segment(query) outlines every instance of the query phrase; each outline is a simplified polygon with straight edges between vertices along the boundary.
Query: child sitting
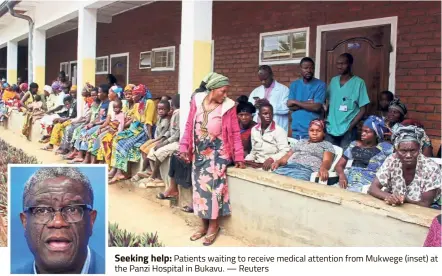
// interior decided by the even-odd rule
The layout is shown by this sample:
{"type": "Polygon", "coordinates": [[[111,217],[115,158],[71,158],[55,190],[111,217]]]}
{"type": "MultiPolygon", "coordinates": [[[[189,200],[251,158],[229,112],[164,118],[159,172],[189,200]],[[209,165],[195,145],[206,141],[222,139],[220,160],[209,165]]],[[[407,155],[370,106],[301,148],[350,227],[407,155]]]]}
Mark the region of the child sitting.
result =
{"type": "Polygon", "coordinates": [[[163,162],[168,158],[176,151],[178,150],[179,146],[180,129],[179,124],[179,110],[180,106],[179,101],[179,95],[175,95],[171,100],[172,104],[172,117],[170,123],[170,137],[164,139],[149,151],[147,158],[149,160],[150,166],[152,169],[152,173],[146,182],[154,184],[154,185],[164,183],[161,180],[160,167],[163,162]]]}
{"type": "Polygon", "coordinates": [[[43,109],[43,103],[40,95],[36,95],[35,97],[34,95],[34,101],[30,104],[28,106],[28,111],[26,112],[31,112],[32,114],[32,123],[35,123],[35,121],[40,119],[44,116],[45,112],[43,109]]]}
{"type": "Polygon", "coordinates": [[[135,181],[139,180],[139,177],[145,178],[149,178],[152,171],[148,170],[149,164],[148,155],[151,149],[153,149],[160,143],[161,143],[170,137],[170,119],[169,115],[170,109],[170,105],[169,101],[160,101],[157,106],[158,117],[155,131],[154,138],[149,140],[144,144],[140,148],[142,154],[143,160],[143,168],[142,172],[138,173],[138,177],[133,177],[135,181]]]}

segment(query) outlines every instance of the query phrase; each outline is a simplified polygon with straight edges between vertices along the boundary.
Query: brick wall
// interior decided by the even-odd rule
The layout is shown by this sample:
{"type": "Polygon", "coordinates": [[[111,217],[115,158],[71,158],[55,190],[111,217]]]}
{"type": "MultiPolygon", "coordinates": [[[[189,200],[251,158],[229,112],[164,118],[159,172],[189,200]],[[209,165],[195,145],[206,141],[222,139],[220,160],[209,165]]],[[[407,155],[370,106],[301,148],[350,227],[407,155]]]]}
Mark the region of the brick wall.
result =
{"type": "Polygon", "coordinates": [[[0,68],[6,68],[7,64],[7,47],[5,47],[0,49],[0,68]]]}
{"type": "MultiPolygon", "coordinates": [[[[171,95],[176,93],[178,89],[179,47],[180,43],[181,23],[181,2],[164,1],[151,4],[114,16],[111,24],[105,24],[99,23],[97,31],[97,57],[129,52],[129,82],[135,84],[143,83],[148,86],[154,96],[160,96],[166,94],[171,95]],[[165,47],[168,46],[176,46],[175,63],[175,71],[154,72],[149,69],[139,69],[139,56],[140,52],[149,51],[153,48],[165,47]]],[[[97,84],[105,82],[105,75],[97,75],[96,80],[97,84]]]]}
{"type": "MultiPolygon", "coordinates": [[[[46,84],[50,84],[57,78],[60,71],[60,63],[63,62],[73,61],[77,60],[77,48],[78,30],[76,29],[50,38],[46,40],[46,67],[45,78],[46,84]]],[[[65,73],[68,74],[68,72],[65,73]]]]}
{"type": "MultiPolygon", "coordinates": [[[[224,2],[214,1],[213,14],[213,37],[215,41],[215,70],[230,77],[232,84],[231,94],[233,98],[243,94],[248,95],[258,85],[257,74],[259,50],[259,33],[306,27],[310,27],[310,56],[314,57],[316,49],[316,26],[320,25],[362,20],[384,17],[398,16],[398,29],[396,79],[396,93],[407,105],[410,111],[408,117],[421,120],[424,124],[428,135],[440,138],[441,132],[441,37],[441,2],[298,2],[224,2]]],[[[272,67],[277,80],[287,85],[299,77],[299,69],[297,65],[281,65],[272,67]]]]}

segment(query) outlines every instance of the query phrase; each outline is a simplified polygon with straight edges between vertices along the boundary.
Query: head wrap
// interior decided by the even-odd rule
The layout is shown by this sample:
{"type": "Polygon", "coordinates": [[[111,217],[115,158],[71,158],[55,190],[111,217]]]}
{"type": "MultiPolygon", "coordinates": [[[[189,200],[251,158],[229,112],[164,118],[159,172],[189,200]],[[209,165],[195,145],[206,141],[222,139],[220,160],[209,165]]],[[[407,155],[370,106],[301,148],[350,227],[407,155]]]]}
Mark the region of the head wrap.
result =
{"type": "Polygon", "coordinates": [[[139,85],[134,87],[132,91],[134,96],[139,96],[144,97],[146,94],[146,87],[142,84],[139,85]]]}
{"type": "Polygon", "coordinates": [[[420,121],[412,119],[407,119],[400,123],[401,125],[406,126],[412,125],[420,128],[424,128],[423,124],[420,121]]]}
{"type": "Polygon", "coordinates": [[[390,102],[389,109],[393,109],[398,110],[401,114],[405,116],[407,113],[407,109],[405,105],[401,102],[399,98],[392,99],[394,100],[390,102]]]}
{"type": "Polygon", "coordinates": [[[48,85],[45,85],[44,87],[44,91],[46,91],[50,94],[54,93],[53,92],[52,87],[48,85]]]}
{"type": "Polygon", "coordinates": [[[23,83],[19,85],[20,89],[20,90],[24,91],[28,91],[28,84],[27,83],[23,83]]]}
{"type": "Polygon", "coordinates": [[[149,89],[146,87],[146,93],[145,98],[148,99],[152,99],[152,95],[149,89]]]}
{"type": "Polygon", "coordinates": [[[237,109],[237,114],[244,112],[252,114],[256,113],[256,109],[254,105],[252,103],[248,102],[240,102],[237,106],[236,111],[237,109]]]}
{"type": "Polygon", "coordinates": [[[369,128],[374,131],[377,136],[379,141],[383,141],[384,139],[384,133],[386,130],[386,128],[384,120],[382,118],[372,115],[371,115],[364,121],[363,125],[368,127],[369,128]]]}
{"type": "Polygon", "coordinates": [[[117,86],[112,86],[111,89],[116,95],[117,93],[118,98],[122,99],[123,95],[123,89],[121,87],[117,86]]]}
{"type": "Polygon", "coordinates": [[[311,121],[309,125],[309,128],[313,125],[319,126],[324,132],[325,126],[325,124],[323,120],[317,119],[315,119],[311,121]]]}
{"type": "Polygon", "coordinates": [[[71,91],[76,90],[77,90],[77,85],[72,85],[70,89],[71,91]]]}
{"type": "Polygon", "coordinates": [[[405,126],[399,125],[393,129],[392,137],[392,141],[393,141],[396,148],[398,147],[401,142],[413,141],[419,143],[421,148],[424,142],[425,132],[422,128],[413,125],[405,126]]]}
{"type": "Polygon", "coordinates": [[[54,91],[61,91],[62,88],[61,87],[60,82],[56,81],[57,82],[53,82],[51,86],[53,92],[54,91]]]}
{"type": "Polygon", "coordinates": [[[206,89],[210,91],[221,87],[229,85],[229,80],[226,76],[213,72],[211,73],[209,73],[203,80],[203,81],[205,84],[206,89]]]}
{"type": "Polygon", "coordinates": [[[136,86],[133,84],[129,84],[125,86],[124,91],[133,91],[133,88],[136,86]]]}
{"type": "Polygon", "coordinates": [[[3,88],[5,89],[9,87],[9,84],[6,82],[3,83],[3,88]]]}
{"type": "Polygon", "coordinates": [[[85,90],[90,93],[94,87],[88,82],[87,81],[84,87],[85,90]]]}

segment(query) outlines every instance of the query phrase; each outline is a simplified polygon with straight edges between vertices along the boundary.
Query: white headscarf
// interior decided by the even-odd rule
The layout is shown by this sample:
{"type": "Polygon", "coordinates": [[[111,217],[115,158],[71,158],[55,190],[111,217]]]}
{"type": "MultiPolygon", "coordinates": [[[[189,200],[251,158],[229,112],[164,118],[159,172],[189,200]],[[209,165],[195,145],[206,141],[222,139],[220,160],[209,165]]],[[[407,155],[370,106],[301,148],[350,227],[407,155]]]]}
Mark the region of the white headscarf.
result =
{"type": "Polygon", "coordinates": [[[52,87],[48,85],[45,85],[44,87],[44,91],[46,91],[50,94],[54,93],[53,92],[52,87]]]}

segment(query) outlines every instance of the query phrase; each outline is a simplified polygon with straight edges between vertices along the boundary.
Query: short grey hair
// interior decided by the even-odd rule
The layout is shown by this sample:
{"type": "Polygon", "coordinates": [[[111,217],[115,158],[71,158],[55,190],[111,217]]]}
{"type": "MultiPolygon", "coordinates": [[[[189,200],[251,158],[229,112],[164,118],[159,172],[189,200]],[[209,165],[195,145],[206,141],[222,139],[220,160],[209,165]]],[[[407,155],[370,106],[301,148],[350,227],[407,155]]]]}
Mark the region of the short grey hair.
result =
{"type": "Polygon", "coordinates": [[[44,167],[37,170],[28,180],[25,185],[23,196],[23,209],[25,206],[25,198],[29,195],[31,190],[35,185],[40,183],[47,179],[50,179],[60,177],[64,177],[81,183],[88,193],[91,200],[91,206],[93,206],[94,198],[93,190],[88,177],[77,168],[69,167],[44,167]]]}

